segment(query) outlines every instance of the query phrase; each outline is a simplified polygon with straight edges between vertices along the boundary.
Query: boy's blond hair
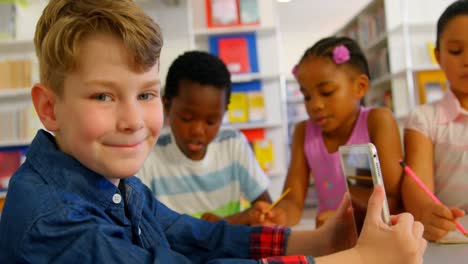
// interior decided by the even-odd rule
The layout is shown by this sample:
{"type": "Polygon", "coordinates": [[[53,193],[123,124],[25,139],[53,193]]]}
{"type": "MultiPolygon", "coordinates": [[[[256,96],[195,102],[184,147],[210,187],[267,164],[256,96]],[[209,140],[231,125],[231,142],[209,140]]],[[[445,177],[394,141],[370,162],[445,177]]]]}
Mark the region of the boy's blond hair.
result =
{"type": "Polygon", "coordinates": [[[34,42],[40,66],[40,81],[60,96],[63,92],[63,84],[66,74],[76,69],[78,50],[81,40],[86,36],[93,33],[112,33],[122,40],[132,60],[132,66],[142,70],[148,69],[158,63],[163,42],[160,27],[131,0],[51,0],[45,9],[37,24],[34,42]]]}

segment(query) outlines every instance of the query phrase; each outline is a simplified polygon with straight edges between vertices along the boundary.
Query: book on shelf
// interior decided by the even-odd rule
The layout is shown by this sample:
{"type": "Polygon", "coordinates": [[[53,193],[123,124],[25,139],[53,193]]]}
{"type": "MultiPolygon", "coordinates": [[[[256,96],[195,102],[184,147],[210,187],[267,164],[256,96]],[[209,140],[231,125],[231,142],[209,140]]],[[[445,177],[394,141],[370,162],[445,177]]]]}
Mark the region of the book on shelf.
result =
{"type": "Polygon", "coordinates": [[[42,125],[36,113],[32,104],[28,103],[26,104],[14,105],[2,107],[0,110],[0,120],[3,120],[0,123],[0,142],[4,142],[27,141],[32,138],[36,135],[38,129],[42,128],[42,125]]]}
{"type": "Polygon", "coordinates": [[[15,31],[16,25],[15,21],[16,7],[15,3],[11,1],[0,1],[0,40],[9,39],[7,40],[14,39],[15,37],[15,31]]]}
{"type": "Polygon", "coordinates": [[[227,38],[219,39],[218,44],[218,55],[221,59],[226,65],[230,73],[243,73],[250,72],[250,65],[248,48],[247,39],[240,37],[236,38],[227,38]]]}
{"type": "Polygon", "coordinates": [[[261,81],[256,80],[248,82],[234,83],[232,86],[232,91],[231,96],[230,103],[228,107],[229,118],[229,122],[233,123],[246,122],[260,122],[265,121],[266,117],[266,113],[265,106],[264,97],[261,86],[261,81]]]}
{"type": "Polygon", "coordinates": [[[265,121],[266,118],[265,105],[263,93],[260,86],[259,85],[258,90],[251,90],[248,94],[248,101],[249,121],[252,122],[258,122],[265,121]]]}
{"type": "Polygon", "coordinates": [[[377,79],[382,76],[389,73],[389,66],[388,49],[385,47],[369,54],[367,57],[368,57],[369,68],[370,74],[371,79],[373,80],[377,79]]]}
{"type": "Polygon", "coordinates": [[[274,156],[273,145],[272,140],[266,138],[265,129],[246,129],[241,131],[245,136],[249,142],[252,148],[257,161],[264,171],[270,171],[273,167],[274,160],[274,156]]]}
{"type": "Polygon", "coordinates": [[[273,162],[274,162],[273,145],[272,140],[268,139],[265,139],[261,140],[257,140],[253,142],[253,146],[255,155],[258,162],[264,171],[271,171],[274,165],[273,162]]]}
{"type": "Polygon", "coordinates": [[[223,27],[227,27],[247,25],[256,25],[260,23],[259,9],[257,0],[205,0],[206,10],[206,19],[208,28],[223,27]]]}
{"type": "Polygon", "coordinates": [[[290,100],[298,101],[302,99],[303,99],[303,95],[300,89],[300,87],[299,83],[295,80],[291,81],[287,81],[286,84],[286,90],[287,98],[290,100]]]}
{"type": "Polygon", "coordinates": [[[32,75],[32,64],[33,64],[31,59],[10,59],[6,60],[0,61],[0,91],[3,89],[13,89],[30,87],[32,82],[31,83],[32,75]]]}
{"type": "Polygon", "coordinates": [[[11,177],[14,173],[24,161],[27,150],[27,146],[17,146],[15,147],[0,147],[0,191],[6,191],[8,188],[8,184],[11,177]]]}
{"type": "Polygon", "coordinates": [[[428,71],[421,71],[416,73],[416,80],[418,88],[419,96],[419,103],[421,104],[430,103],[434,101],[438,100],[442,98],[444,93],[448,88],[447,80],[445,75],[442,70],[430,70],[428,71]]]}
{"type": "Polygon", "coordinates": [[[207,23],[208,27],[219,27],[232,26],[239,25],[239,4],[237,0],[206,0],[206,13],[207,23]]]}
{"type": "Polygon", "coordinates": [[[255,72],[259,72],[257,55],[256,38],[255,33],[248,32],[250,33],[245,33],[225,35],[215,35],[209,37],[209,49],[211,53],[219,57],[226,65],[229,71],[233,74],[255,72]]]}
{"type": "Polygon", "coordinates": [[[248,122],[248,109],[247,94],[242,92],[231,92],[230,102],[228,106],[228,111],[229,119],[228,119],[230,123],[241,123],[248,122]]]}
{"type": "Polygon", "coordinates": [[[259,24],[260,22],[259,10],[258,5],[258,1],[256,0],[239,0],[239,4],[240,24],[247,25],[252,25],[259,24]]]}
{"type": "Polygon", "coordinates": [[[438,63],[438,62],[435,56],[435,46],[433,42],[427,42],[427,49],[430,60],[432,64],[437,65],[438,63]]]}
{"type": "Polygon", "coordinates": [[[265,137],[265,131],[263,128],[259,128],[257,129],[244,129],[240,131],[244,134],[249,143],[251,143],[257,140],[263,140],[265,137]]]}
{"type": "Polygon", "coordinates": [[[393,100],[392,91],[390,90],[385,90],[383,96],[383,105],[388,108],[392,110],[392,112],[394,111],[393,106],[393,100]]]}

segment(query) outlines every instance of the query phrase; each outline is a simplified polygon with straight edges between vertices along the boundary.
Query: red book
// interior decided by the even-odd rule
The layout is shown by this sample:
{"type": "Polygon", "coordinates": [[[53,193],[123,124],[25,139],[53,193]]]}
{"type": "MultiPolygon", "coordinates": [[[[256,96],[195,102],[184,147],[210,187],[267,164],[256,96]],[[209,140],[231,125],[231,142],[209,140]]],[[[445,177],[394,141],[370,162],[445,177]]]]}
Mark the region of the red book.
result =
{"type": "Polygon", "coordinates": [[[219,53],[218,55],[221,60],[225,63],[228,69],[232,73],[243,73],[251,71],[250,67],[249,54],[248,42],[246,38],[240,37],[234,38],[227,38],[219,39],[218,44],[219,53]]]}
{"type": "Polygon", "coordinates": [[[15,171],[17,170],[21,163],[21,151],[0,151],[0,189],[4,189],[7,188],[9,180],[15,171]]]}
{"type": "Polygon", "coordinates": [[[247,137],[248,142],[251,142],[265,139],[265,130],[262,128],[258,129],[245,129],[240,131],[245,135],[246,139],[247,137]]]}

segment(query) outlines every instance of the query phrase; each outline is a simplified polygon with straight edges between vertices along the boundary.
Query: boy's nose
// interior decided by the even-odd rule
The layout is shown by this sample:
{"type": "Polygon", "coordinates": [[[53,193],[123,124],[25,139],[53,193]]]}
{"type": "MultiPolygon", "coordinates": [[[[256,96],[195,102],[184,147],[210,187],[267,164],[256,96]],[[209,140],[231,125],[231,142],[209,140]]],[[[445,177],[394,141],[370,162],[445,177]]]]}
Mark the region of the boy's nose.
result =
{"type": "Polygon", "coordinates": [[[191,127],[191,134],[194,136],[200,136],[204,135],[205,130],[205,126],[204,126],[203,122],[199,121],[194,121],[191,127]]]}
{"type": "Polygon", "coordinates": [[[132,103],[126,103],[120,105],[119,109],[117,110],[118,114],[117,123],[117,128],[121,131],[134,131],[140,129],[144,126],[143,115],[140,108],[138,104],[132,103]]]}

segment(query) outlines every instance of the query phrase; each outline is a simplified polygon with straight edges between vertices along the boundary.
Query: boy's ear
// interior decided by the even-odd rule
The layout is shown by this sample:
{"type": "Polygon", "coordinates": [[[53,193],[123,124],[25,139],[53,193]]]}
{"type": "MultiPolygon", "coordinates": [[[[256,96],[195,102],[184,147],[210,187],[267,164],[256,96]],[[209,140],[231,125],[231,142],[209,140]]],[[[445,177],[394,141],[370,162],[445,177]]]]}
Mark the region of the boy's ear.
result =
{"type": "Polygon", "coordinates": [[[52,132],[56,132],[59,128],[55,113],[56,95],[53,91],[41,84],[35,84],[32,88],[31,93],[32,99],[36,112],[42,123],[46,129],[52,132]]]}
{"type": "Polygon", "coordinates": [[[370,82],[368,77],[364,74],[360,74],[355,80],[355,96],[361,98],[365,96],[369,88],[369,84],[370,82]]]}

